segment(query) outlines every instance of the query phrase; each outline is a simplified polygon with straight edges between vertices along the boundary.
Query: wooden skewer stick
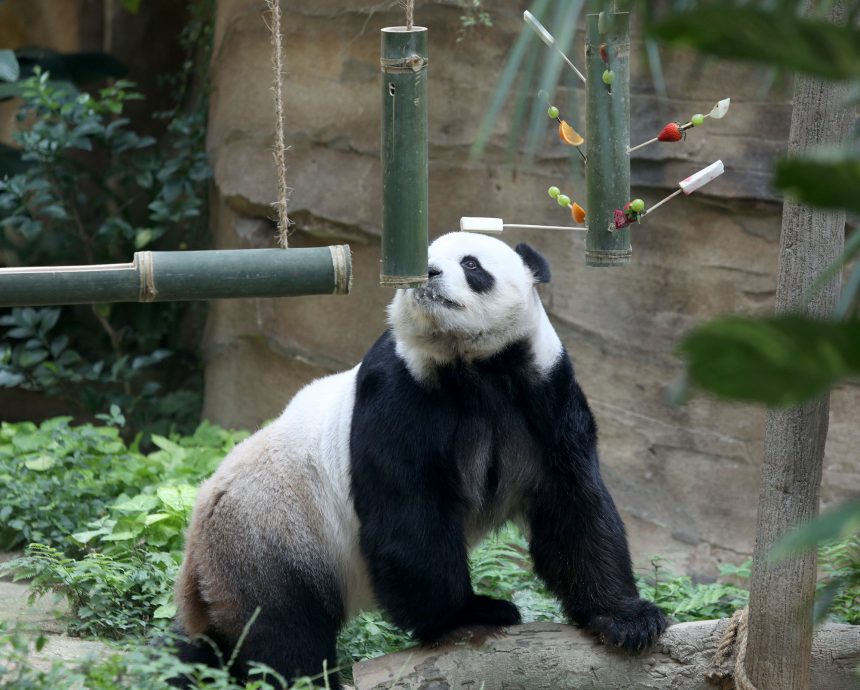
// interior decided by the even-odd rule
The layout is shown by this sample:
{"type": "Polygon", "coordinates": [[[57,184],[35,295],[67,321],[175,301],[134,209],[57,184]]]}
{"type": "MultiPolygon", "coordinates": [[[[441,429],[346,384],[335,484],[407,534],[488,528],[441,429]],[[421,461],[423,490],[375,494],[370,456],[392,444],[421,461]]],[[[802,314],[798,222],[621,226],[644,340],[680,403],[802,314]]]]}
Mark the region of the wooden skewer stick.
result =
{"type": "Polygon", "coordinates": [[[641,214],[641,218],[646,216],[668,201],[682,192],[687,195],[691,194],[720,175],[724,173],[724,166],[721,160],[719,160],[679,182],[679,188],[672,193],[649,208],[641,214]]]}
{"type": "Polygon", "coordinates": [[[587,79],[558,46],[555,39],[532,13],[527,10],[523,14],[523,19],[537,34],[546,45],[556,50],[584,84],[587,79]]]}
{"type": "MultiPolygon", "coordinates": [[[[729,110],[731,98],[727,98],[721,100],[713,107],[711,111],[703,116],[705,118],[711,117],[715,119],[722,119],[729,110]]],[[[628,154],[639,149],[658,141],[659,137],[655,137],[642,143],[627,149],[628,154]]],[[[684,131],[693,127],[692,120],[679,126],[680,130],[684,131]]]]}
{"type": "Polygon", "coordinates": [[[468,232],[497,233],[502,233],[504,228],[537,229],[557,230],[588,231],[585,227],[560,226],[525,224],[518,224],[504,223],[503,219],[499,218],[485,217],[461,217],[460,224],[461,231],[468,232]]]}

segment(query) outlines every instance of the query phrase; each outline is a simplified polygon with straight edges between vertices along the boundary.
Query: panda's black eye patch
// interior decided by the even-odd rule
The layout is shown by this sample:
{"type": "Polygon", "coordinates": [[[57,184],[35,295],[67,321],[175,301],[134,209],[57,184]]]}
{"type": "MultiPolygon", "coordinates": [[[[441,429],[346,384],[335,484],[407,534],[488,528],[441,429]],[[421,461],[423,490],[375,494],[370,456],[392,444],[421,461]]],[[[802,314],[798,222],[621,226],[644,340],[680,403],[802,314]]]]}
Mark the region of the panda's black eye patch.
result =
{"type": "Polygon", "coordinates": [[[482,267],[479,261],[474,256],[468,255],[462,258],[460,263],[463,268],[467,283],[472,290],[477,293],[483,293],[487,292],[493,288],[495,281],[494,277],[482,267]]]}

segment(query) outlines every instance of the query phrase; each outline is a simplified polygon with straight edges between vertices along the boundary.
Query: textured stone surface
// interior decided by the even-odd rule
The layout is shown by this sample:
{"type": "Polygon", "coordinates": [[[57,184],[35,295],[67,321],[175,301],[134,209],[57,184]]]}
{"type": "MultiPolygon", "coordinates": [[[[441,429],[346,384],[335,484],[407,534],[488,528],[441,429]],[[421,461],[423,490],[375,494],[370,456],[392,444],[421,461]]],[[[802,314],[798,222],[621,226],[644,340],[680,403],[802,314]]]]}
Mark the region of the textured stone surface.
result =
{"type": "MultiPolygon", "coordinates": [[[[698,396],[679,409],[666,405],[666,388],[682,370],[674,353],[679,337],[693,325],[721,313],[766,314],[773,305],[780,211],[768,182],[773,160],[785,147],[791,108],[779,83],[763,101],[764,72],[715,61],[703,65],[686,53],[664,54],[669,97],[657,98],[641,52],[634,40],[631,137],[634,143],[652,137],[665,122],[708,110],[720,98],[732,96],[730,116],[692,132],[685,143],[651,146],[633,155],[632,179],[636,195],[653,204],[689,173],[720,157],[727,171],[702,194],[672,202],[633,232],[633,264],[621,270],[585,268],[581,235],[535,231],[505,232],[506,242],[530,241],[552,260],[554,281],[542,290],[550,314],[573,359],[600,426],[604,472],[625,518],[637,562],[659,552],[684,571],[713,576],[720,560],[741,561],[752,552],[764,411],[698,396]]],[[[378,30],[403,18],[367,0],[285,4],[285,102],[294,245],[352,242],[355,282],[352,296],[213,303],[207,335],[206,416],[223,424],[251,426],[276,415],[300,385],[320,374],[354,365],[382,330],[390,292],[377,287],[381,189],[378,156],[378,30]]],[[[551,132],[533,162],[504,167],[512,111],[503,111],[483,160],[470,161],[469,150],[521,21],[521,4],[488,0],[495,26],[460,35],[462,9],[453,2],[419,2],[415,20],[430,28],[430,222],[433,235],[457,228],[460,215],[503,216],[508,222],[561,223],[567,218],[546,196],[546,187],[556,183],[575,199],[583,197],[581,175],[571,172],[568,155],[551,132]]],[[[214,223],[219,247],[270,246],[274,239],[269,205],[276,196],[276,178],[271,154],[273,123],[268,35],[257,0],[219,0],[212,76],[214,88],[208,144],[215,170],[214,223]]],[[[823,492],[826,505],[860,491],[858,460],[860,387],[846,385],[834,391],[823,492]]],[[[582,106],[583,91],[567,76],[553,99],[575,123],[582,106]]]]}

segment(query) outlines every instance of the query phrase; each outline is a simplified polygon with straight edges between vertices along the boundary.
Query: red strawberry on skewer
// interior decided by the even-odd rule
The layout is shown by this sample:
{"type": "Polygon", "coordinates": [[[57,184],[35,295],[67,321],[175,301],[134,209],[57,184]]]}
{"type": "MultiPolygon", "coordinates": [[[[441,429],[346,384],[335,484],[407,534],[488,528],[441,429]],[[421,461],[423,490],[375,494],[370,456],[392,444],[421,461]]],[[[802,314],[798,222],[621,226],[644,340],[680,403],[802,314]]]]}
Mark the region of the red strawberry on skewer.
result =
{"type": "Polygon", "coordinates": [[[666,124],[657,137],[658,141],[665,142],[676,142],[685,138],[686,133],[682,128],[680,123],[676,122],[666,124]]]}

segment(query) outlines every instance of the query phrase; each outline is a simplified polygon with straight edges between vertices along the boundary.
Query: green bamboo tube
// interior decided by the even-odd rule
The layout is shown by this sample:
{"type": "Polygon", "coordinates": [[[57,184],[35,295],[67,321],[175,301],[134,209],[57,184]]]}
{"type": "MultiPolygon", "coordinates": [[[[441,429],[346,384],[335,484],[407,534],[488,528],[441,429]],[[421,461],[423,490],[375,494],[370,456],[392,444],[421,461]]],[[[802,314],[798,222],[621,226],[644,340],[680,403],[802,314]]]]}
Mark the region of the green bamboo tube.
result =
{"type": "Polygon", "coordinates": [[[351,258],[349,246],[342,245],[318,248],[225,250],[168,252],[136,252],[132,263],[85,266],[14,268],[0,269],[0,307],[122,302],[151,302],[332,294],[347,294],[351,286],[351,258]]]}
{"type": "Polygon", "coordinates": [[[586,49],[586,130],[587,164],[586,169],[587,207],[586,264],[590,266],[617,266],[629,264],[632,253],[629,227],[614,232],[609,230],[610,225],[614,228],[614,209],[621,209],[630,199],[630,163],[627,148],[629,144],[629,13],[605,13],[602,22],[599,14],[587,14],[586,49]],[[600,44],[606,44],[609,66],[615,76],[611,91],[601,79],[607,67],[599,52],[600,44]]]}
{"type": "Polygon", "coordinates": [[[381,152],[383,192],[383,211],[380,284],[387,287],[404,288],[423,285],[427,279],[428,218],[427,55],[427,28],[415,26],[410,31],[405,27],[388,27],[381,30],[382,111],[381,152]]]}

